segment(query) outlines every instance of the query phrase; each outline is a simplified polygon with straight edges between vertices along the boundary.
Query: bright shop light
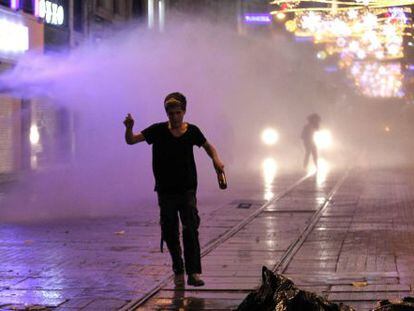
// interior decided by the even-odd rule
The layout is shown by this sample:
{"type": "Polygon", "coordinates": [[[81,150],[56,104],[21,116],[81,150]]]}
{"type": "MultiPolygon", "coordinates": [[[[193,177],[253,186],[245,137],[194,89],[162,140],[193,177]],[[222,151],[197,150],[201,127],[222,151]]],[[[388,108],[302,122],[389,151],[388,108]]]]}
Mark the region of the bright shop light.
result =
{"type": "Polygon", "coordinates": [[[0,52],[9,53],[21,53],[27,51],[29,48],[29,32],[28,27],[12,21],[5,19],[0,19],[0,52]]]}
{"type": "Polygon", "coordinates": [[[30,130],[29,138],[32,145],[37,145],[39,143],[40,139],[39,129],[38,129],[37,125],[31,125],[30,130]]]}

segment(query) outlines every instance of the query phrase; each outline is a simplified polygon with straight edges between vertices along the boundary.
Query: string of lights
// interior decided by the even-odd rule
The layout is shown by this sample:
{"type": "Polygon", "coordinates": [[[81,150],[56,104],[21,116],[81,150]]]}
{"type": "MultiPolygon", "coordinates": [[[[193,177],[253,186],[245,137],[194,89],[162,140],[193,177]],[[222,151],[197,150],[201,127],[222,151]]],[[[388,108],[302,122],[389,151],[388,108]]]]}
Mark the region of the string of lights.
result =
{"type": "Polygon", "coordinates": [[[270,13],[274,15],[281,12],[286,13],[290,13],[311,11],[332,12],[346,11],[350,9],[359,10],[371,9],[378,8],[399,7],[412,5],[414,4],[414,0],[393,0],[371,1],[356,1],[352,2],[348,1],[323,0],[314,1],[308,0],[304,0],[300,1],[274,1],[269,4],[275,4],[279,6],[279,9],[272,10],[270,13]],[[330,5],[328,6],[320,6],[320,4],[330,5]],[[306,3],[306,6],[301,6],[302,3],[306,3]],[[314,6],[309,6],[309,4],[314,4],[314,6]]]}
{"type": "Polygon", "coordinates": [[[404,57],[404,36],[411,42],[412,34],[412,11],[410,5],[414,5],[414,0],[362,0],[350,1],[320,0],[314,1],[308,0],[292,1],[274,1],[270,3],[279,6],[270,13],[280,22],[284,22],[286,30],[292,33],[297,37],[310,37],[318,48],[317,58],[322,60],[337,55],[339,59],[338,67],[345,70],[363,96],[378,97],[404,97],[403,85],[402,81],[404,77],[401,65],[398,61],[404,57]]]}

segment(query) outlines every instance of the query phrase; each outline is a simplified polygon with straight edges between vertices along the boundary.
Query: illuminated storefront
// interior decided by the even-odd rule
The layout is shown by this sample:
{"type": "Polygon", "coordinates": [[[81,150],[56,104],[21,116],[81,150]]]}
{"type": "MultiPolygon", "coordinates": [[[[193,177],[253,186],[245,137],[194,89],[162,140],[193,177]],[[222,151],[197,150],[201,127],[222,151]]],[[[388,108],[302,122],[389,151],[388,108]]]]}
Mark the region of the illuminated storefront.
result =
{"type": "MultiPolygon", "coordinates": [[[[11,69],[21,56],[32,50],[43,52],[44,40],[43,34],[44,30],[43,23],[38,20],[34,15],[27,11],[24,1],[2,1],[0,7],[0,73],[11,69]]],[[[30,123],[30,118],[26,112],[30,110],[30,102],[20,98],[16,98],[6,93],[0,93],[0,174],[4,174],[13,173],[22,169],[27,168],[30,164],[30,155],[28,149],[28,141],[25,136],[30,123]]]]}

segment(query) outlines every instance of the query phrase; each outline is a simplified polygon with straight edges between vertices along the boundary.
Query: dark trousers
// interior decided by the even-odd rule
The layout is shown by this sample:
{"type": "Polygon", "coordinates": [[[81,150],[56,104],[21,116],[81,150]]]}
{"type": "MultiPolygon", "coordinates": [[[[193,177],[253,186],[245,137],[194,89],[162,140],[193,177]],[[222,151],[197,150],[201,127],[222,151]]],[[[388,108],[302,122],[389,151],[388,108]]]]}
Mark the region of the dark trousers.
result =
{"type": "Polygon", "coordinates": [[[158,199],[160,210],[160,222],[162,235],[162,239],[166,242],[168,248],[172,259],[172,265],[174,273],[179,274],[184,273],[184,262],[186,274],[201,273],[200,245],[199,244],[198,231],[200,220],[196,204],[196,198],[195,191],[189,191],[181,194],[164,194],[158,193],[158,199]],[[184,252],[184,261],[183,263],[182,253],[179,236],[179,217],[182,225],[182,232],[184,252]]]}
{"type": "Polygon", "coordinates": [[[308,142],[304,142],[305,150],[305,155],[304,162],[303,164],[305,169],[307,168],[310,156],[311,154],[316,168],[318,165],[318,154],[316,145],[313,143],[308,142]]]}

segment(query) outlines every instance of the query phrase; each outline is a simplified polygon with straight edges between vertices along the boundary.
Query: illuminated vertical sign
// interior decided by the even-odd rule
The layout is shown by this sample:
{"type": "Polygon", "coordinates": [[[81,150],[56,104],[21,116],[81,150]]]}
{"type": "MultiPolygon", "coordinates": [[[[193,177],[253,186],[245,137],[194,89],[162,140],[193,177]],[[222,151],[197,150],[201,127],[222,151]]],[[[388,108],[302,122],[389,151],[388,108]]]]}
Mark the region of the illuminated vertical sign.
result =
{"type": "Polygon", "coordinates": [[[11,0],[10,3],[10,7],[14,10],[18,10],[20,6],[19,0],[11,0]]]}
{"type": "Polygon", "coordinates": [[[154,18],[155,20],[154,11],[154,0],[148,0],[148,28],[151,29],[154,27],[154,18]]]}
{"type": "Polygon", "coordinates": [[[58,25],[62,25],[65,21],[65,12],[63,6],[51,1],[43,0],[35,0],[35,11],[35,15],[43,19],[47,24],[58,25]]]}
{"type": "Polygon", "coordinates": [[[164,0],[159,0],[159,8],[158,6],[159,11],[158,15],[159,19],[159,29],[161,32],[164,31],[165,21],[165,4],[164,0]]]}
{"type": "Polygon", "coordinates": [[[34,15],[38,17],[39,17],[39,0],[33,0],[34,15]]]}

